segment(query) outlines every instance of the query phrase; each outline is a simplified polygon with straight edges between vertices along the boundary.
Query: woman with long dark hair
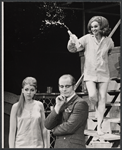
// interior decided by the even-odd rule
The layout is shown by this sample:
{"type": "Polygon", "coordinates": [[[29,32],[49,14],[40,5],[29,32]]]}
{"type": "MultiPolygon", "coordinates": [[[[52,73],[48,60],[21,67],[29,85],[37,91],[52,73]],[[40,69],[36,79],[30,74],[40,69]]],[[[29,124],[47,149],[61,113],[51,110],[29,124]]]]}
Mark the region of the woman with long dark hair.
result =
{"type": "Polygon", "coordinates": [[[37,82],[35,78],[31,77],[28,77],[24,79],[22,83],[22,89],[20,97],[18,102],[14,104],[13,105],[11,111],[10,118],[10,122],[9,141],[9,148],[48,148],[47,145],[47,131],[45,127],[44,126],[45,115],[44,110],[43,103],[39,101],[37,101],[33,99],[35,94],[37,90],[37,82]]]}

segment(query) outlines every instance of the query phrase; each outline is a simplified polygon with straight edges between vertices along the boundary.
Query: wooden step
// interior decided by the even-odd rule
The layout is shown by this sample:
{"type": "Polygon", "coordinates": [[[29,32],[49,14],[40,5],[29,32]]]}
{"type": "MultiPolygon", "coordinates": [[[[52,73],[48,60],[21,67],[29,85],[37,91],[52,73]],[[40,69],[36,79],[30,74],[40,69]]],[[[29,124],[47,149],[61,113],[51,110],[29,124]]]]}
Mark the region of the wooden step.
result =
{"type": "MultiPolygon", "coordinates": [[[[120,118],[116,118],[104,117],[104,120],[107,121],[114,123],[120,123],[120,118]]],[[[90,119],[96,122],[97,120],[97,118],[93,116],[89,116],[88,120],[89,119],[90,119]]]]}
{"type": "Polygon", "coordinates": [[[89,112],[96,112],[96,110],[94,109],[90,109],[89,112]]]}
{"type": "Polygon", "coordinates": [[[117,83],[121,83],[119,82],[121,81],[119,77],[112,77],[111,80],[113,80],[117,82],[117,83]]]}
{"type": "Polygon", "coordinates": [[[110,118],[106,117],[105,119],[109,121],[109,122],[116,123],[120,123],[120,118],[110,118]]]}
{"type": "Polygon", "coordinates": [[[83,96],[88,96],[88,92],[76,92],[78,95],[82,97],[83,96]]]}
{"type": "Polygon", "coordinates": [[[106,103],[106,106],[119,106],[117,107],[121,106],[120,102],[116,102],[114,103],[106,103]]]}
{"type": "Polygon", "coordinates": [[[109,141],[114,141],[112,140],[116,141],[114,140],[120,140],[120,135],[110,134],[106,133],[103,135],[99,135],[98,136],[97,131],[93,130],[88,129],[90,130],[86,130],[85,129],[84,134],[89,136],[96,137],[99,139],[101,139],[109,141]]]}
{"type": "Polygon", "coordinates": [[[114,97],[115,94],[119,94],[120,92],[120,90],[111,90],[107,92],[108,94],[112,96],[113,95],[114,97]]]}

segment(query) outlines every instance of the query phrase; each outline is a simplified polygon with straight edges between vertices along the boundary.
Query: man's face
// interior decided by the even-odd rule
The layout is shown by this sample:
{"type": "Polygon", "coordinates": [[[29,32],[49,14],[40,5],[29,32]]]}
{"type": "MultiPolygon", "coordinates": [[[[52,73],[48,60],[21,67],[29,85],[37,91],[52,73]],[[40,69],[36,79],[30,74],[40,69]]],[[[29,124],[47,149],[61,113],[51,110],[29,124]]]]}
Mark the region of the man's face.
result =
{"type": "Polygon", "coordinates": [[[70,97],[74,92],[74,86],[72,84],[70,77],[64,78],[63,77],[59,79],[59,88],[60,94],[64,95],[66,97],[70,97]]]}

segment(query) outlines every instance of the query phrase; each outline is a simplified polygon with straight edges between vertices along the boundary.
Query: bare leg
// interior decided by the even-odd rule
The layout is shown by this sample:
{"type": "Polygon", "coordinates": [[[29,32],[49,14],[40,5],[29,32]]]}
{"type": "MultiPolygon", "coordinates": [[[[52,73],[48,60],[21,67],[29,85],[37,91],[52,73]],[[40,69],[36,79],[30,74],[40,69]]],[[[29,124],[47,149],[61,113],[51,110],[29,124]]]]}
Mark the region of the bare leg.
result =
{"type": "Polygon", "coordinates": [[[99,135],[105,134],[102,132],[102,127],[101,127],[104,115],[105,109],[105,105],[107,96],[108,82],[103,82],[105,83],[101,83],[97,84],[99,85],[98,89],[99,87],[99,97],[98,106],[96,110],[98,120],[98,124],[97,131],[99,135]]]}
{"type": "Polygon", "coordinates": [[[95,109],[95,107],[97,103],[98,99],[97,101],[97,94],[96,83],[92,81],[86,81],[86,86],[88,91],[89,99],[91,102],[91,108],[94,109],[95,109]]]}

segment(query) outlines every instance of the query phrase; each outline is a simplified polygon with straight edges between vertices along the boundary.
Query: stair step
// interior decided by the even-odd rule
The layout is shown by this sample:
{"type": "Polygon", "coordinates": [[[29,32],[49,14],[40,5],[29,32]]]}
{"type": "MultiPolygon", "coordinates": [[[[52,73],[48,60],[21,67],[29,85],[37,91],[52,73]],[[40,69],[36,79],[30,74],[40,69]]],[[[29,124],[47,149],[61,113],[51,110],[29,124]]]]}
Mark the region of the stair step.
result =
{"type": "Polygon", "coordinates": [[[80,96],[88,96],[88,92],[75,92],[80,96]]]}
{"type": "Polygon", "coordinates": [[[114,77],[110,79],[113,80],[117,82],[118,83],[120,83],[120,78],[118,77],[114,77]]]}
{"type": "MultiPolygon", "coordinates": [[[[120,118],[116,118],[104,117],[105,122],[106,120],[113,123],[120,123],[120,118]]],[[[92,119],[94,121],[98,121],[96,120],[98,119],[93,116],[89,116],[88,120],[89,119],[92,119]]]]}
{"type": "Polygon", "coordinates": [[[121,106],[120,102],[116,102],[114,103],[106,103],[106,106],[121,106]]]}
{"type": "Polygon", "coordinates": [[[107,92],[109,95],[113,95],[114,97],[115,94],[119,94],[120,92],[120,90],[111,90],[107,92]]]}
{"type": "Polygon", "coordinates": [[[96,110],[94,109],[90,109],[89,112],[96,112],[96,110]]]}
{"type": "Polygon", "coordinates": [[[109,122],[116,123],[120,123],[120,118],[110,118],[106,117],[106,118],[109,122]]]}
{"type": "Polygon", "coordinates": [[[110,134],[106,133],[103,135],[99,135],[98,136],[97,131],[93,130],[88,129],[90,130],[85,130],[84,133],[86,135],[96,137],[100,139],[106,140],[109,141],[114,141],[112,140],[116,141],[114,140],[120,140],[120,135],[110,134]]]}

